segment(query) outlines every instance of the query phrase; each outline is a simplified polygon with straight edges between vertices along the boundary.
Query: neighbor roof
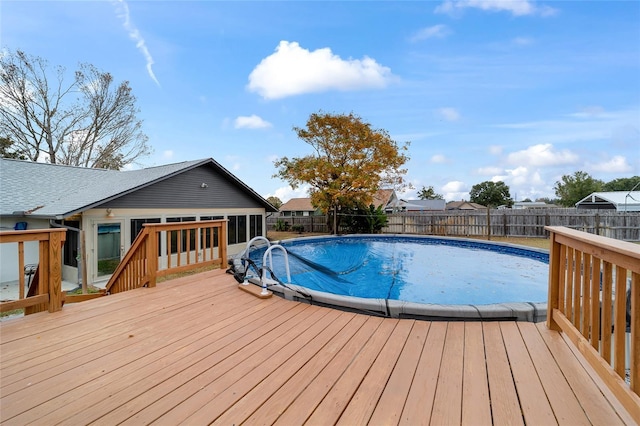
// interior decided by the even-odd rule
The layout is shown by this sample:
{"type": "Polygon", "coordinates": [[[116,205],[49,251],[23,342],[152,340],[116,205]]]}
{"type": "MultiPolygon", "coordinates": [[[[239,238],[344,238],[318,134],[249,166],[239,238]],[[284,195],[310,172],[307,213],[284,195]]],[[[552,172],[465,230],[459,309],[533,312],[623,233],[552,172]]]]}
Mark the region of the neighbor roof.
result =
{"type": "Polygon", "coordinates": [[[311,204],[311,198],[292,198],[281,206],[279,210],[282,212],[285,211],[308,211],[313,212],[317,209],[311,204]]]}
{"type": "Polygon", "coordinates": [[[486,206],[476,203],[466,201],[462,200],[463,201],[454,201],[446,203],[446,210],[473,210],[486,209],[486,206]]]}
{"type": "Polygon", "coordinates": [[[581,204],[591,205],[606,204],[611,204],[616,207],[617,210],[621,210],[634,211],[640,211],[640,191],[614,191],[612,192],[595,192],[584,198],[575,204],[577,208],[581,204]]]}
{"type": "Polygon", "coordinates": [[[181,173],[203,165],[209,165],[251,194],[269,211],[278,211],[249,187],[212,159],[202,159],[136,170],[123,171],[77,167],[17,160],[0,159],[0,215],[14,215],[25,212],[32,217],[55,218],[59,219],[67,217],[181,173]]]}

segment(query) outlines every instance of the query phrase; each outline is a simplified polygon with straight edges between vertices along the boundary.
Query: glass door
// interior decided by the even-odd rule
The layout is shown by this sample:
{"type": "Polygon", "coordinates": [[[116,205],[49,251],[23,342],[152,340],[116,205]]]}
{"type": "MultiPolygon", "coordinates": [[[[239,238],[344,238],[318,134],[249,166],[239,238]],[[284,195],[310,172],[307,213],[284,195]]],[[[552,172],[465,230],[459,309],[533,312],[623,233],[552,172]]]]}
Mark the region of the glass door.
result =
{"type": "Polygon", "coordinates": [[[97,245],[97,256],[96,274],[97,278],[104,278],[110,276],[115,271],[121,260],[124,249],[122,234],[122,223],[118,222],[109,222],[107,223],[98,223],[96,227],[97,233],[96,237],[97,245]]]}

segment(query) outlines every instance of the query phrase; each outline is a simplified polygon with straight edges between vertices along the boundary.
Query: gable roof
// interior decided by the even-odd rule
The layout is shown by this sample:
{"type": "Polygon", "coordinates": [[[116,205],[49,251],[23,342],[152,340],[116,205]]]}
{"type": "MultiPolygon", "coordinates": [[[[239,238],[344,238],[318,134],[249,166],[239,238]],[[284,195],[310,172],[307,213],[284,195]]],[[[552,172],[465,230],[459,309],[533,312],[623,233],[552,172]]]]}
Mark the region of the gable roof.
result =
{"type": "Polygon", "coordinates": [[[281,206],[279,210],[282,212],[285,211],[306,211],[313,212],[317,210],[311,203],[311,198],[292,198],[281,206]]]}
{"type": "Polygon", "coordinates": [[[486,207],[480,204],[462,200],[463,201],[454,201],[446,203],[446,210],[473,210],[486,209],[486,207]]]}
{"type": "Polygon", "coordinates": [[[372,202],[375,207],[385,207],[397,197],[394,197],[395,191],[392,189],[379,189],[373,197],[373,201],[372,202]]]}
{"type": "Polygon", "coordinates": [[[576,203],[576,207],[589,208],[597,208],[600,206],[611,205],[619,211],[640,211],[640,191],[614,191],[612,192],[594,192],[576,203]]]}
{"type": "Polygon", "coordinates": [[[156,183],[201,166],[208,166],[227,178],[241,189],[249,194],[269,211],[278,211],[271,204],[219,164],[212,159],[202,159],[136,170],[124,171],[78,167],[18,160],[0,159],[0,215],[17,215],[26,213],[33,217],[62,219],[156,183]]]}
{"type": "MultiPolygon", "coordinates": [[[[314,212],[317,210],[311,203],[311,198],[292,198],[280,207],[280,212],[289,211],[307,211],[314,212]]],[[[380,206],[385,207],[394,197],[395,191],[392,189],[379,189],[373,197],[372,204],[376,207],[380,206]]]]}
{"type": "Polygon", "coordinates": [[[401,199],[397,206],[401,208],[405,211],[436,211],[445,210],[446,203],[445,200],[439,199],[431,199],[427,200],[417,199],[407,200],[401,199]]]}

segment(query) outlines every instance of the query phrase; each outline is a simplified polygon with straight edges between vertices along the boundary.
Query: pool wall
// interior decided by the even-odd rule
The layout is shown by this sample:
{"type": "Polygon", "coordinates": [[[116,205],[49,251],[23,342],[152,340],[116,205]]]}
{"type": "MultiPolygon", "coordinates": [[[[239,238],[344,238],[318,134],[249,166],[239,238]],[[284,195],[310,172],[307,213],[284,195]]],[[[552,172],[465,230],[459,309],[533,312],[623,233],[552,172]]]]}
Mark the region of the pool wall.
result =
{"type": "MultiPolygon", "coordinates": [[[[521,302],[502,303],[481,305],[466,304],[452,305],[408,302],[399,300],[374,298],[365,298],[333,294],[310,289],[292,284],[287,284],[286,287],[276,285],[269,287],[274,293],[289,300],[342,309],[347,311],[364,313],[386,317],[428,320],[455,321],[463,320],[492,321],[504,320],[515,321],[540,322],[545,321],[547,313],[547,303],[521,302]]],[[[548,256],[548,251],[511,244],[461,238],[426,236],[385,234],[368,235],[356,235],[305,237],[274,242],[285,246],[290,243],[346,237],[373,236],[377,238],[400,238],[442,240],[465,246],[491,246],[507,252],[529,252],[534,257],[543,258],[548,256]]]]}
{"type": "Polygon", "coordinates": [[[449,321],[463,320],[494,321],[502,320],[515,321],[541,322],[546,320],[547,308],[547,303],[537,303],[521,302],[481,305],[453,305],[418,303],[387,299],[362,298],[350,296],[338,295],[309,289],[288,283],[286,288],[276,284],[270,288],[274,293],[288,300],[335,308],[344,310],[394,318],[449,321]]]}

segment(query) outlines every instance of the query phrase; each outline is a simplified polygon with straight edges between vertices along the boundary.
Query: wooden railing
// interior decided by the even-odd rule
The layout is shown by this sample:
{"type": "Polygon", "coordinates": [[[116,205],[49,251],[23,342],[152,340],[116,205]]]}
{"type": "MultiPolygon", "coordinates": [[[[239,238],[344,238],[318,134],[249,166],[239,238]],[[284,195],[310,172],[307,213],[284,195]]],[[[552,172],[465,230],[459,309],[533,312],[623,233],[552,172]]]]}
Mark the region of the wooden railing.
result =
{"type": "Polygon", "coordinates": [[[154,224],[145,224],[132,245],[106,285],[106,291],[112,294],[145,286],[153,288],[156,284],[157,277],[183,272],[206,266],[217,265],[223,266],[227,255],[227,220],[212,220],[207,221],[154,224]]]}
{"type": "MultiPolygon", "coordinates": [[[[24,308],[26,314],[47,310],[53,312],[60,310],[63,304],[62,281],[62,249],[66,236],[66,229],[44,229],[0,232],[0,244],[7,244],[12,243],[16,244],[18,262],[17,266],[19,291],[18,299],[0,303],[0,313],[24,308]],[[38,256],[38,266],[31,284],[30,290],[25,298],[25,242],[39,242],[38,256]]],[[[9,267],[5,262],[2,267],[9,267]]]]}
{"type": "Polygon", "coordinates": [[[640,423],[640,245],[590,234],[561,227],[546,227],[550,234],[549,286],[547,327],[565,333],[636,421],[640,423]],[[627,304],[628,284],[630,284],[630,318],[626,317],[628,313],[627,304]],[[625,382],[626,368],[630,370],[630,385],[625,382]]]}

